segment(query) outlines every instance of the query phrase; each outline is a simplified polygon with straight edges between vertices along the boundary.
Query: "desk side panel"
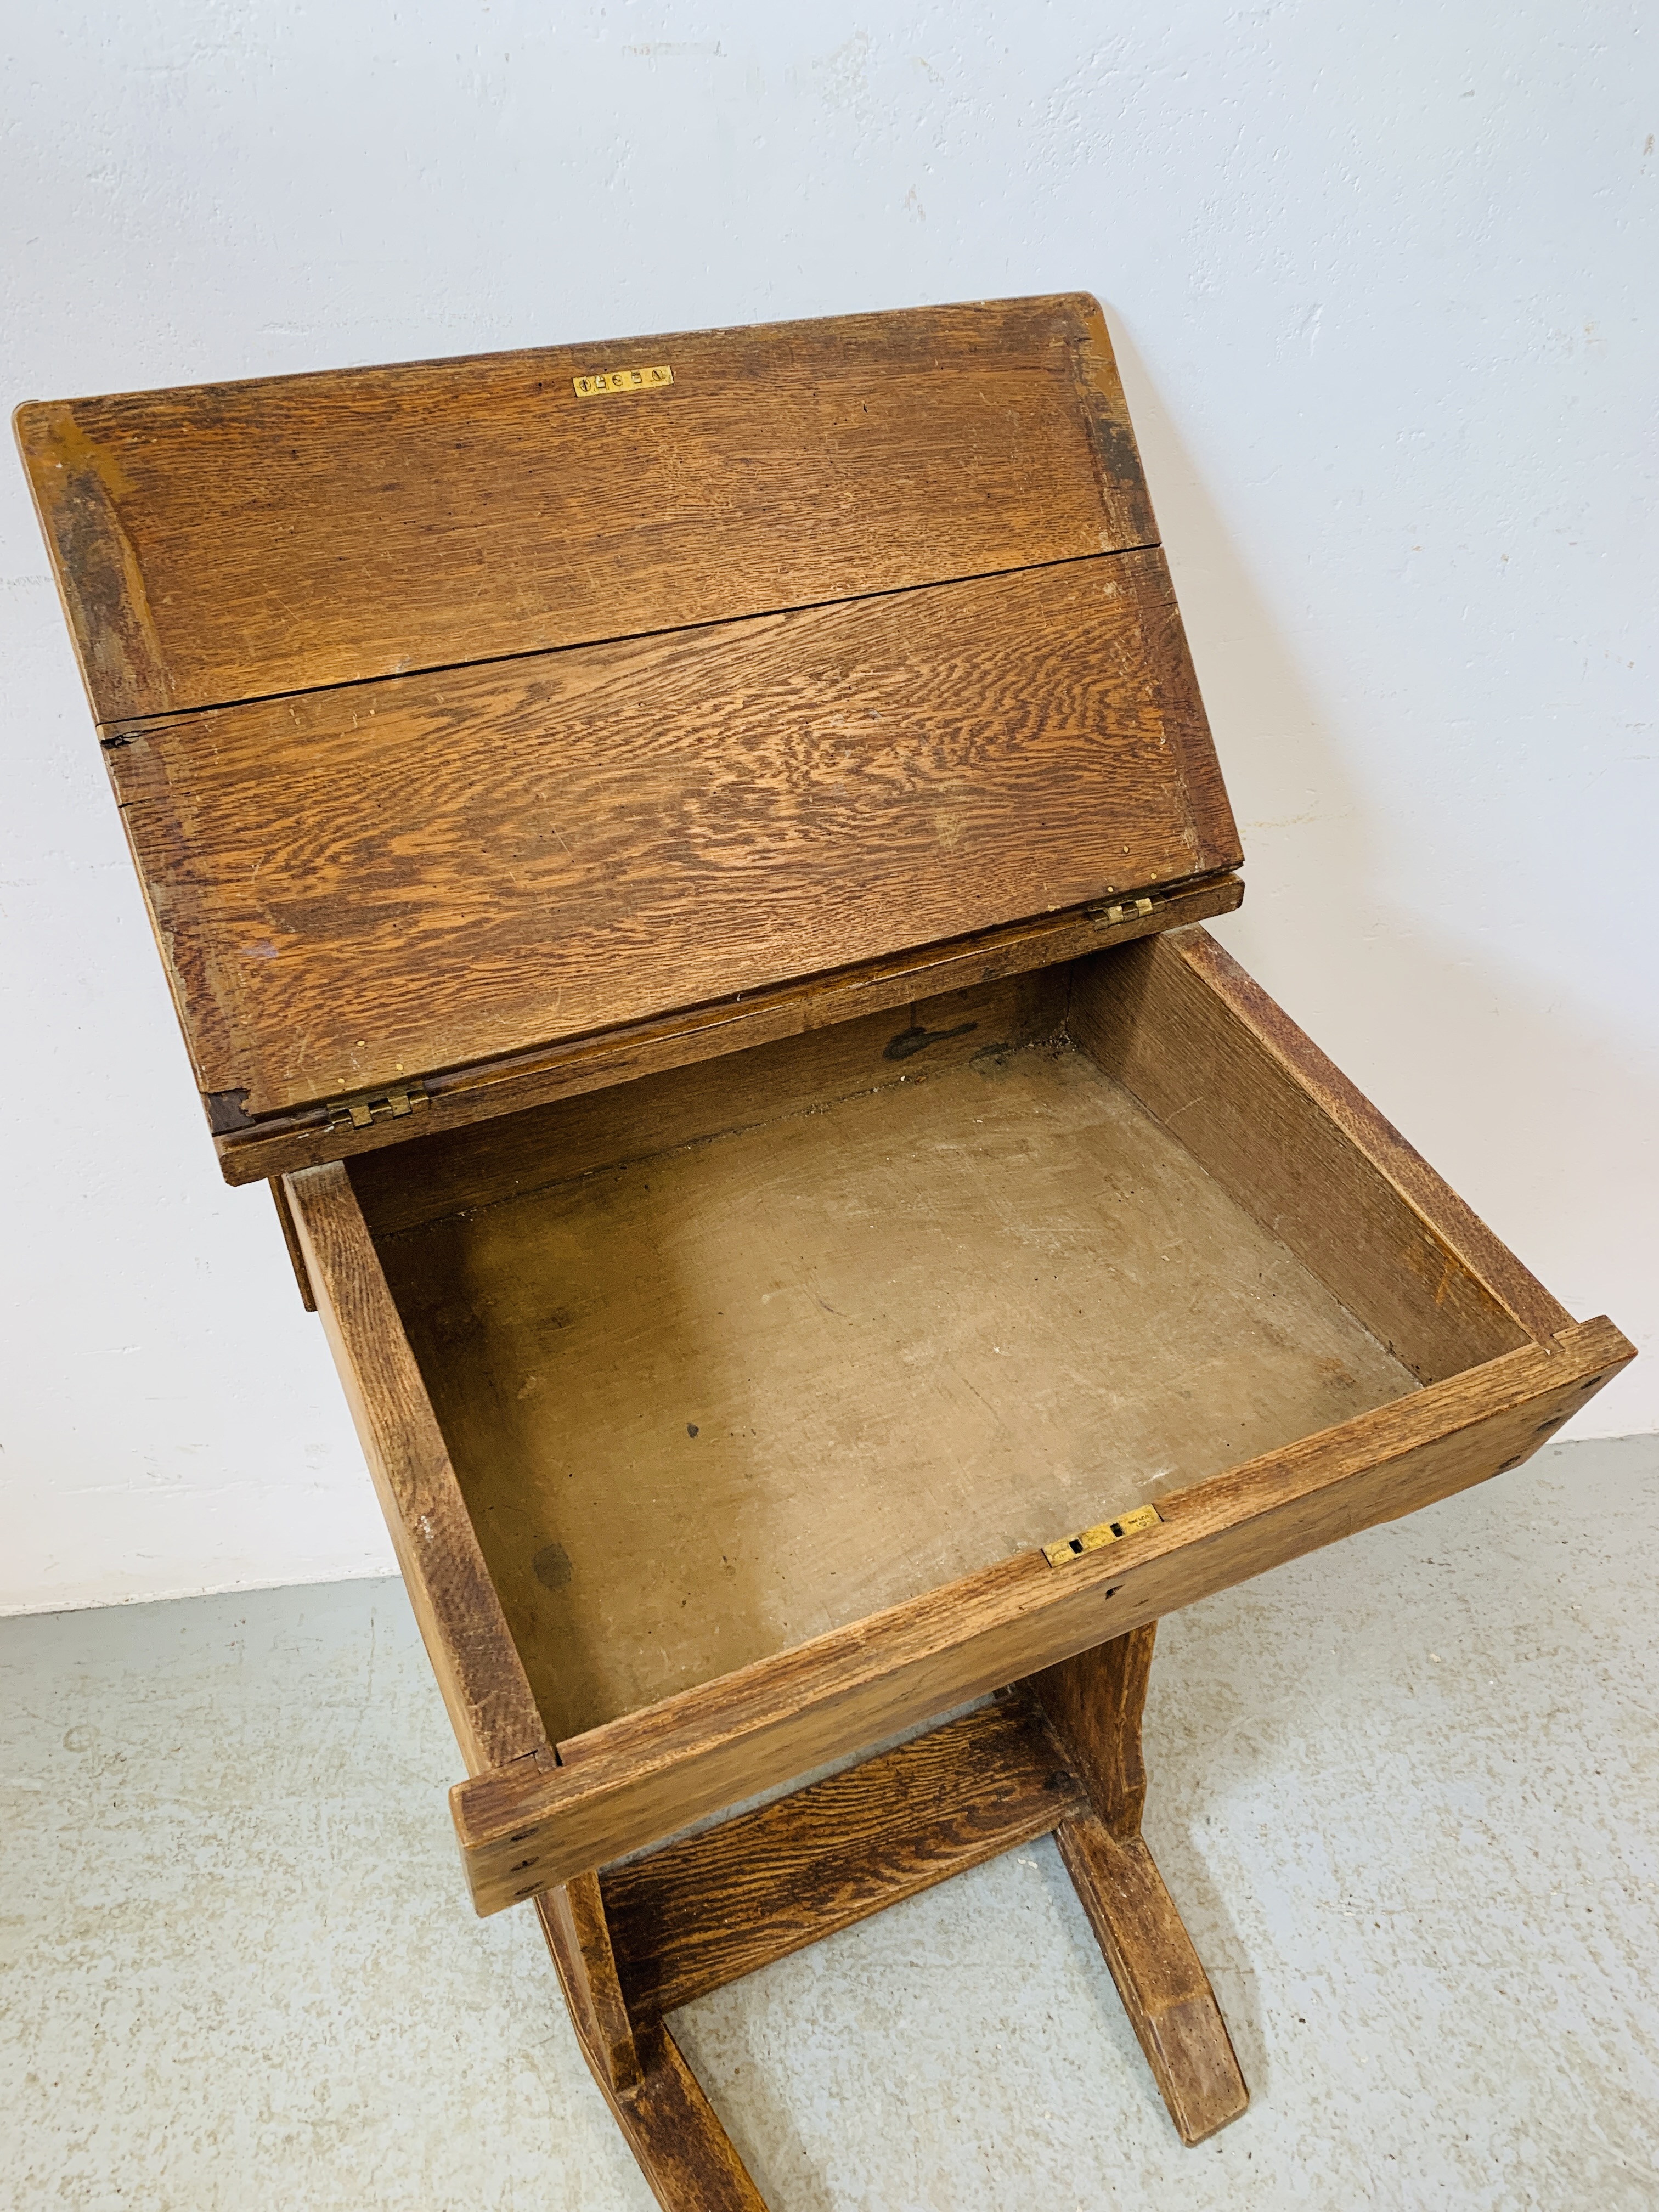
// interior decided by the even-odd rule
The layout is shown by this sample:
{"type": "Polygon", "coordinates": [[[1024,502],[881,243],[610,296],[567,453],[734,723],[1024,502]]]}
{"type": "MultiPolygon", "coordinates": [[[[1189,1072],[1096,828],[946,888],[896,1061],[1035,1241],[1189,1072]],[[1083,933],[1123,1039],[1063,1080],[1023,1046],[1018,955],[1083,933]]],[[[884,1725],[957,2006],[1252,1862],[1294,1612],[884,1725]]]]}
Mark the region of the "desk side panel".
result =
{"type": "Polygon", "coordinates": [[[1133,1093],[1423,1382],[1437,1381],[1530,1341],[1548,1342],[1573,1319],[1365,1097],[1205,930],[1194,925],[1077,966],[1068,1024],[1073,1039],[1133,1093]]]}
{"type": "Polygon", "coordinates": [[[548,1757],[545,1730],[493,1588],[434,1416],[344,1168],[333,1163],[286,1179],[288,1197],[307,1273],[425,1644],[468,1769],[475,1773],[539,1751],[548,1757]]]}

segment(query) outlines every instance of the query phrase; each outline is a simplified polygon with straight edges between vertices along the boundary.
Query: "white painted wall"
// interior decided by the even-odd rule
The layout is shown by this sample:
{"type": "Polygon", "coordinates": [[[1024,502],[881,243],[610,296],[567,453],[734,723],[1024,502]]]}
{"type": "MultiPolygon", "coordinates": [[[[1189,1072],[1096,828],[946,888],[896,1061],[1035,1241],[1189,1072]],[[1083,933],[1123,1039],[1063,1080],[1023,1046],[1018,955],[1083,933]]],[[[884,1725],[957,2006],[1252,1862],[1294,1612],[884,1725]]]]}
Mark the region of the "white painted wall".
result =
{"type": "MultiPolygon", "coordinates": [[[[1639,9],[1598,0],[1231,7],[1219,0],[855,9],[834,0],[712,6],[60,0],[6,20],[0,388],[9,401],[574,338],[1081,286],[1105,301],[1249,858],[1250,905],[1221,934],[1575,1311],[1607,1310],[1650,1344],[1659,1316],[1652,706],[1655,296],[1659,84],[1639,9]]],[[[40,1607],[386,1570],[391,1560],[316,1325],[299,1311],[266,1194],[225,1189],[204,1134],[21,482],[0,464],[3,681],[4,1392],[0,1411],[0,1607],[40,1607]]],[[[1659,1425],[1658,1358],[1595,1403],[1585,1433],[1659,1425]]]]}

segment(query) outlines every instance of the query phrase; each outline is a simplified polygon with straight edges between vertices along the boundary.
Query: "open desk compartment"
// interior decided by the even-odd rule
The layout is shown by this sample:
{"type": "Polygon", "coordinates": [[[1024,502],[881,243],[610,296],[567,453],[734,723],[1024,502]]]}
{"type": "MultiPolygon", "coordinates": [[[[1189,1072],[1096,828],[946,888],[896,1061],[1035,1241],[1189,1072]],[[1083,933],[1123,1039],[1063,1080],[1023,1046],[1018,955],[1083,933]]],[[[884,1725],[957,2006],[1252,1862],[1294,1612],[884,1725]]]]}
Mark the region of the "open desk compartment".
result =
{"type": "Polygon", "coordinates": [[[458,1792],[458,1819],[485,1909],[653,1843],[696,1818],[1138,1626],[1182,1601],[1486,1476],[1530,1453],[1624,1354],[1608,1324],[1577,1328],[1200,927],[1192,927],[410,1144],[289,1179],[291,1199],[343,1359],[378,1361],[395,1325],[413,1408],[380,1445],[389,1463],[411,1464],[440,1437],[457,1493],[451,1519],[494,1592],[502,1669],[524,1684],[558,1764],[542,1755],[458,1792]],[[337,1285],[376,1286],[372,1342],[358,1349],[337,1285]],[[1150,1505],[1158,1518],[1110,1539],[1109,1524],[1150,1505]]]}

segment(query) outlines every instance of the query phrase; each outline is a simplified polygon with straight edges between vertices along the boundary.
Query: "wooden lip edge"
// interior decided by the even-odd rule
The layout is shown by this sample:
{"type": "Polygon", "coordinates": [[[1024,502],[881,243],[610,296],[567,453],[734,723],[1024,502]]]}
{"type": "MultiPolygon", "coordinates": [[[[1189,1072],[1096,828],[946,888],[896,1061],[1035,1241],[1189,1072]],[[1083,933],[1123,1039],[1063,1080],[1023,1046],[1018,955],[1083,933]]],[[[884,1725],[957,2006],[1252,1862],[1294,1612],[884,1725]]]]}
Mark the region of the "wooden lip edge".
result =
{"type": "Polygon", "coordinates": [[[1232,872],[1161,896],[1161,887],[1103,899],[1052,917],[1015,922],[934,947],[768,988],[746,998],[663,1015],[627,1028],[422,1078],[429,1103],[420,1115],[335,1131],[323,1125],[321,1106],[272,1117],[246,1131],[216,1133],[214,1142],[224,1181],[235,1187],[477,1122],[850,1019],[921,997],[1030,970],[1232,911],[1244,900],[1243,879],[1232,872]],[[1114,924],[1094,919],[1091,907],[1133,903],[1136,896],[1153,896],[1152,911],[1114,924]]]}
{"type": "Polygon", "coordinates": [[[274,1176],[269,1182],[284,1242],[303,1308],[307,1312],[315,1314],[318,1307],[286,1184],[281,1176],[274,1176]]]}
{"type": "Polygon", "coordinates": [[[1198,679],[1164,548],[1159,543],[1153,561],[1157,589],[1141,593],[1142,624],[1152,631],[1145,663],[1158,696],[1161,725],[1170,750],[1201,869],[1207,872],[1243,865],[1243,848],[1198,679]]]}
{"type": "Polygon", "coordinates": [[[310,371],[285,372],[139,389],[134,392],[74,394],[16,403],[9,418],[20,448],[32,421],[68,409],[105,406],[137,399],[153,400],[252,393],[274,387],[286,388],[357,376],[393,378],[517,362],[562,365],[562,357],[708,339],[764,339],[830,324],[887,323],[902,317],[951,313],[989,313],[1017,307],[1059,309],[1070,304],[1085,318],[1104,315],[1098,299],[1086,290],[1074,289],[928,303],[910,308],[854,310],[848,313],[793,318],[744,325],[702,326],[679,331],[612,334],[602,338],[450,356],[424,356],[389,363],[362,362],[310,371]]]}
{"type": "MultiPolygon", "coordinates": [[[[1429,1447],[1578,1383],[1585,1399],[1635,1356],[1635,1348],[1605,1316],[1565,1329],[1554,1346],[1523,1347],[1160,1500],[1161,1528],[1054,1571],[1037,1552],[1024,1554],[561,1744],[562,1767],[525,1759],[454,1786],[451,1810],[477,1911],[484,1917],[517,1900],[505,1863],[579,1804],[622,1795],[653,1776],[769,1732],[811,1706],[829,1713],[875,1679],[921,1674],[942,1655],[1082,1595],[1128,1591],[1104,1632],[1117,1636],[1170,1608],[1156,1575],[1180,1553],[1198,1547],[1212,1555],[1213,1578],[1175,1601],[1184,1605],[1239,1579],[1224,1550],[1249,1528],[1429,1447]],[[1149,1585],[1137,1601],[1133,1584],[1149,1585]]],[[[1334,1534],[1350,1534],[1396,1516],[1386,1498],[1334,1534]]],[[[1259,1562],[1250,1573],[1334,1540],[1322,1534],[1259,1562]]],[[[961,1676],[953,1696],[994,1687],[1001,1677],[994,1668],[983,1682],[961,1676]]],[[[1469,1485],[1454,1479],[1414,1502],[1423,1504],[1469,1485]]],[[[657,1841],[647,1820],[625,1850],[657,1841]]],[[[1542,1437],[1492,1473],[1505,1471],[1546,1441],[1542,1437]]],[[[1077,1648],[1099,1641],[1103,1624],[1095,1620],[1077,1648]]],[[[557,1863],[545,1875],[550,1884],[567,1877],[557,1863]]]]}
{"type": "Polygon", "coordinates": [[[14,442],[28,489],[32,509],[40,534],[65,630],[69,635],[77,672],[94,729],[100,729],[99,703],[94,691],[87,651],[83,647],[83,632],[67,569],[58,558],[58,544],[48,509],[45,483],[33,465],[29,441],[32,417],[59,403],[25,401],[14,405],[9,417],[14,442]]]}
{"type": "Polygon", "coordinates": [[[484,1559],[441,1430],[360,1206],[343,1167],[329,1163],[285,1187],[299,1249],[418,1627],[464,1761],[473,1773],[493,1771],[502,1756],[556,1759],[484,1559]]]}
{"type": "Polygon", "coordinates": [[[1103,507],[1109,511],[1114,495],[1110,457],[1105,448],[1098,417],[1088,403],[1090,396],[1109,411],[1133,465],[1128,473],[1136,485],[1152,544],[1162,542],[1139,445],[1104,307],[1097,295],[1084,291],[1041,296],[1057,307],[1069,304],[1079,315],[1080,331],[1073,343],[1073,372],[1086,423],[1103,507]]]}

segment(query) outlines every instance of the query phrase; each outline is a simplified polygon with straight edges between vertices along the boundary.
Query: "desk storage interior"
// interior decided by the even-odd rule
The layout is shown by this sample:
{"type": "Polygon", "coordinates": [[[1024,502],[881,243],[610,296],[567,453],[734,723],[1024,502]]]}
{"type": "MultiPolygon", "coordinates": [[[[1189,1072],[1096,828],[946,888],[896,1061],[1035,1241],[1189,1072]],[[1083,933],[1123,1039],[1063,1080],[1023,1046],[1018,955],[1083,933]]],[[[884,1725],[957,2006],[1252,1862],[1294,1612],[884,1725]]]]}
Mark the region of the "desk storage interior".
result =
{"type": "Polygon", "coordinates": [[[533,1899],[593,2074],[665,2206],[757,2207],[762,2201],[664,2025],[676,2005],[1016,1844],[1054,1832],[1177,2128],[1195,2142],[1243,2111],[1247,2094],[1209,1984],[1140,1837],[1139,1716],[1159,1614],[1521,1462],[1631,1355],[1611,1322],[1576,1323],[1224,953],[1202,925],[1240,901],[1239,851],[1098,307],[1066,296],[26,407],[18,432],[222,1169],[233,1183],[270,1179],[303,1294],[326,1327],[467,1770],[452,1810],[479,1910],[533,1899]]]}

